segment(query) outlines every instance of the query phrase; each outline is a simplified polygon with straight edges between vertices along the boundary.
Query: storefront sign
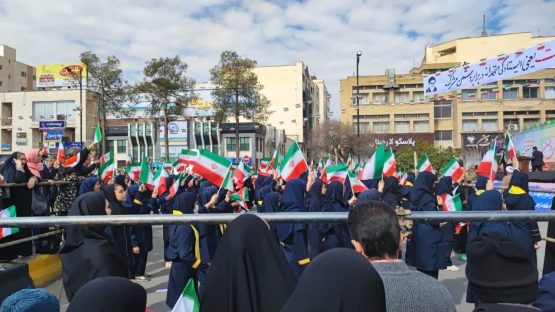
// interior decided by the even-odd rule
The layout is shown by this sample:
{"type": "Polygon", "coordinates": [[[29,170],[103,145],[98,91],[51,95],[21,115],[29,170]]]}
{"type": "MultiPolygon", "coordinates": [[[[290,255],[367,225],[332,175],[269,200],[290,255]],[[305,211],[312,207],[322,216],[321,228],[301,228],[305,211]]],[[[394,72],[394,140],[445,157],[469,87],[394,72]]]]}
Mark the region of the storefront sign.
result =
{"type": "Polygon", "coordinates": [[[434,133],[417,133],[395,134],[377,134],[373,133],[368,135],[369,139],[369,146],[372,148],[380,144],[384,143],[387,148],[397,149],[406,147],[415,148],[417,144],[423,143],[434,144],[434,133]]]}
{"type": "Polygon", "coordinates": [[[42,130],[65,129],[65,125],[66,127],[65,121],[61,120],[62,121],[39,121],[39,129],[42,130]]]}
{"type": "Polygon", "coordinates": [[[58,141],[62,139],[64,132],[63,130],[51,130],[46,132],[44,137],[44,141],[58,141]]]}
{"type": "Polygon", "coordinates": [[[1,150],[4,151],[10,151],[11,149],[11,144],[1,144],[1,150]]]}

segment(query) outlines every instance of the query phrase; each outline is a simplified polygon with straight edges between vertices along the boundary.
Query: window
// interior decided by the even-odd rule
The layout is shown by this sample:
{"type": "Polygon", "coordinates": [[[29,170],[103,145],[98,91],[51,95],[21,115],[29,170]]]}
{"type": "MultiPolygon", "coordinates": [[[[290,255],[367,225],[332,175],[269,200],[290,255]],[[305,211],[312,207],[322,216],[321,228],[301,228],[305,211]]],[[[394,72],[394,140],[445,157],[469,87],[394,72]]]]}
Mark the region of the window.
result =
{"type": "Polygon", "coordinates": [[[518,119],[505,119],[504,122],[504,129],[509,130],[519,130],[519,123],[518,119]]]}
{"type": "Polygon", "coordinates": [[[410,122],[408,121],[396,121],[395,124],[395,132],[398,133],[409,133],[410,131],[410,122]]]}
{"type": "Polygon", "coordinates": [[[416,91],[414,93],[413,91],[413,96],[414,102],[424,102],[426,99],[424,95],[424,92],[416,91]]]}
{"type": "Polygon", "coordinates": [[[375,104],[384,104],[388,102],[388,94],[386,93],[373,93],[372,96],[372,103],[375,104]]]}
{"type": "Polygon", "coordinates": [[[228,152],[234,151],[236,150],[235,137],[229,137],[227,138],[226,139],[226,148],[228,152]]]}
{"type": "Polygon", "coordinates": [[[503,92],[503,99],[506,100],[516,100],[518,97],[518,88],[508,88],[510,89],[505,89],[503,92]]]}
{"type": "Polygon", "coordinates": [[[525,129],[526,128],[532,127],[537,125],[540,121],[538,118],[526,118],[525,117],[523,125],[525,129]]]}
{"type": "Polygon", "coordinates": [[[117,140],[117,152],[120,153],[126,153],[127,151],[127,141],[125,140],[117,140]]]}
{"type": "MultiPolygon", "coordinates": [[[[359,101],[358,105],[368,105],[369,103],[368,98],[368,93],[360,93],[359,95],[358,93],[359,101]]],[[[357,94],[355,93],[353,93],[353,98],[352,96],[353,101],[353,105],[357,105],[357,101],[356,103],[357,98],[357,94]]]]}
{"type": "Polygon", "coordinates": [[[25,72],[21,72],[21,77],[24,77],[24,79],[27,75],[27,73],[25,72]]]}
{"type": "Polygon", "coordinates": [[[409,101],[409,93],[407,92],[395,92],[394,95],[395,99],[395,103],[408,103],[409,101]]]}
{"type": "Polygon", "coordinates": [[[437,101],[434,105],[434,118],[436,119],[451,118],[452,116],[452,102],[450,101],[437,101]]]}
{"type": "Polygon", "coordinates": [[[389,122],[374,122],[373,125],[373,133],[389,133],[389,122]]]}
{"type": "MultiPolygon", "coordinates": [[[[250,151],[250,138],[248,137],[241,137],[239,138],[240,146],[240,151],[250,151]]],[[[236,150],[236,146],[235,141],[236,143],[235,137],[230,137],[226,138],[226,148],[228,152],[234,151],[236,150]]]]}
{"type": "Polygon", "coordinates": [[[462,90],[462,101],[476,101],[476,90],[462,90]]]}
{"type": "Polygon", "coordinates": [[[434,132],[434,136],[436,141],[452,141],[452,131],[450,130],[440,130],[434,132]]]}
{"type": "Polygon", "coordinates": [[[26,91],[26,87],[21,87],[20,90],[22,91],[26,91]]]}
{"type": "Polygon", "coordinates": [[[414,132],[417,133],[425,133],[429,132],[429,122],[427,121],[414,121],[414,132]]]}
{"type": "Polygon", "coordinates": [[[482,101],[486,101],[495,100],[497,99],[497,93],[493,91],[495,90],[490,88],[491,89],[482,89],[481,92],[481,97],[482,101]]]}
{"type": "Polygon", "coordinates": [[[546,86],[545,89],[545,98],[548,99],[555,99],[555,87],[551,86],[546,86]]]}
{"type": "Polygon", "coordinates": [[[73,117],[75,104],[74,101],[45,102],[38,101],[33,103],[33,119],[36,120],[59,120],[57,119],[65,120],[73,117]]]}
{"type": "Polygon", "coordinates": [[[475,120],[463,120],[462,127],[463,125],[463,132],[473,132],[477,130],[478,130],[478,121],[474,119],[475,120]]]}
{"type": "Polygon", "coordinates": [[[482,130],[485,131],[498,131],[498,120],[496,119],[483,119],[482,122],[482,130]]]}
{"type": "MultiPolygon", "coordinates": [[[[370,122],[360,122],[360,133],[363,134],[368,133],[369,123],[370,122]]],[[[352,133],[357,134],[358,129],[356,121],[355,120],[352,124],[352,133]]]]}
{"type": "Polygon", "coordinates": [[[537,99],[538,97],[538,87],[523,87],[523,98],[528,99],[537,99]]]}

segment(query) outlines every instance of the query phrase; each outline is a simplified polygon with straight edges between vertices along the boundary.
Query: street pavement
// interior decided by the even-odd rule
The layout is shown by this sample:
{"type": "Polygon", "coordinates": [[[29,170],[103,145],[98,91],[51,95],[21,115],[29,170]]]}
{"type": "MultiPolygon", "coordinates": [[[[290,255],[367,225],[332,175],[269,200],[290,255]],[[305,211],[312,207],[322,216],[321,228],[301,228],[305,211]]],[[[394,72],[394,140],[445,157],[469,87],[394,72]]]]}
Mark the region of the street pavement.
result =
{"type": "MultiPolygon", "coordinates": [[[[162,226],[154,226],[153,231],[154,249],[149,255],[147,267],[147,274],[152,275],[152,281],[140,282],[147,292],[147,307],[155,312],[161,312],[170,311],[165,303],[169,269],[165,268],[165,263],[163,259],[162,226]]],[[[465,263],[458,260],[457,255],[452,255],[453,264],[460,268],[459,272],[440,271],[439,278],[442,283],[447,287],[451,294],[456,305],[457,311],[465,312],[469,312],[473,311],[473,305],[465,303],[467,282],[465,275],[465,263]]],[[[61,308],[62,312],[66,311],[68,304],[66,296],[63,288],[61,278],[53,283],[46,287],[50,292],[60,298],[61,308]]],[[[538,266],[540,277],[543,266],[543,261],[545,250],[545,243],[543,243],[541,248],[538,253],[538,266]]],[[[542,235],[546,235],[547,227],[547,223],[541,221],[540,228],[542,235]]],[[[429,310],[433,312],[433,307],[429,310]]]]}

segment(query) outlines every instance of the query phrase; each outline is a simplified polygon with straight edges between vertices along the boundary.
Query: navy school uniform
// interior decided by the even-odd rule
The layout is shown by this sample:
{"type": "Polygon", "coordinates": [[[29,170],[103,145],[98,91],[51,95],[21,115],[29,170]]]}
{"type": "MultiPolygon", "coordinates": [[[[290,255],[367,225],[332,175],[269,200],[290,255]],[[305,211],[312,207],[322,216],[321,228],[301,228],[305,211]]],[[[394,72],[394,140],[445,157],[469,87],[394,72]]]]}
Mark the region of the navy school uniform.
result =
{"type": "MultiPolygon", "coordinates": [[[[332,248],[339,247],[352,248],[346,224],[334,223],[324,223],[320,225],[320,231],[323,238],[322,248],[322,252],[332,248]]],[[[326,192],[323,202],[322,212],[347,212],[348,210],[343,200],[343,185],[339,182],[335,181],[326,186],[326,192]]]]}
{"type": "MultiPolygon", "coordinates": [[[[451,253],[454,239],[454,234],[455,224],[452,222],[446,222],[441,228],[441,236],[442,240],[441,247],[441,254],[446,267],[452,265],[451,257],[451,253]]],[[[443,176],[439,181],[436,187],[435,193],[437,196],[441,196],[447,194],[454,197],[454,188],[452,182],[452,178],[449,176],[443,176]]]]}
{"type": "MultiPolygon", "coordinates": [[[[215,253],[217,246],[219,235],[218,236],[219,226],[208,224],[198,224],[197,226],[199,231],[201,243],[201,256],[204,263],[210,263],[215,253]]],[[[199,192],[198,203],[198,214],[213,213],[213,209],[208,209],[203,206],[210,201],[211,196],[217,192],[218,188],[210,184],[201,188],[199,192]]]]}
{"type": "MultiPolygon", "coordinates": [[[[282,244],[282,249],[287,260],[292,270],[297,277],[301,275],[305,267],[310,261],[307,245],[307,225],[302,223],[278,223],[276,227],[278,238],[282,244]]],[[[305,207],[304,198],[306,190],[306,184],[303,180],[295,179],[287,182],[280,207],[280,212],[305,212],[305,207]]]]}
{"type": "MultiPolygon", "coordinates": [[[[258,212],[261,213],[269,213],[278,212],[279,210],[281,198],[281,194],[278,192],[271,192],[267,194],[266,193],[264,200],[260,209],[258,212]]],[[[276,239],[276,241],[280,241],[278,239],[277,231],[275,223],[271,223],[270,228],[276,239]]]]}
{"type": "MultiPolygon", "coordinates": [[[[132,225],[132,232],[131,241],[133,247],[139,247],[141,253],[137,254],[133,254],[135,267],[134,266],[135,276],[144,276],[148,254],[153,249],[152,236],[152,225],[132,225]]],[[[127,197],[124,205],[131,214],[150,214],[152,207],[151,202],[151,193],[148,189],[143,192],[138,192],[139,184],[133,184],[127,188],[127,197]]]]}
{"type": "MultiPolygon", "coordinates": [[[[320,178],[317,178],[308,193],[306,201],[306,205],[307,211],[312,212],[321,212],[323,207],[323,198],[322,194],[323,182],[320,178]]],[[[320,232],[319,225],[318,223],[309,223],[308,226],[308,239],[310,259],[314,259],[321,251],[322,246],[322,236],[320,232]]]]}

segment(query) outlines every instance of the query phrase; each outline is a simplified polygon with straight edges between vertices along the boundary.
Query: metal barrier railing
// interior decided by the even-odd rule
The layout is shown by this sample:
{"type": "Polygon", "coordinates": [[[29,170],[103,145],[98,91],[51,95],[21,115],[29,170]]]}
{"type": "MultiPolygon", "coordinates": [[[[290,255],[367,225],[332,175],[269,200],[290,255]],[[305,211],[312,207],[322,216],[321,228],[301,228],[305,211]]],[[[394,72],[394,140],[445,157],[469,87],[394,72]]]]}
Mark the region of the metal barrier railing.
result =
{"type": "MultiPolygon", "coordinates": [[[[195,223],[214,224],[229,223],[240,215],[234,214],[192,214],[190,215],[121,215],[99,216],[72,216],[50,217],[21,217],[0,219],[0,227],[40,227],[85,225],[89,226],[96,225],[122,225],[126,224],[139,225],[149,225],[195,223]]],[[[468,212],[417,212],[404,216],[405,219],[415,221],[455,222],[468,221],[514,221],[518,220],[531,221],[555,221],[555,211],[540,212],[536,211],[487,211],[473,212],[468,212]]],[[[298,212],[296,213],[255,213],[260,217],[270,223],[306,223],[347,222],[347,212],[298,212]]]]}

